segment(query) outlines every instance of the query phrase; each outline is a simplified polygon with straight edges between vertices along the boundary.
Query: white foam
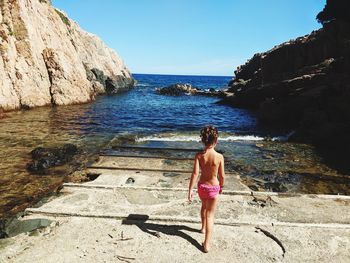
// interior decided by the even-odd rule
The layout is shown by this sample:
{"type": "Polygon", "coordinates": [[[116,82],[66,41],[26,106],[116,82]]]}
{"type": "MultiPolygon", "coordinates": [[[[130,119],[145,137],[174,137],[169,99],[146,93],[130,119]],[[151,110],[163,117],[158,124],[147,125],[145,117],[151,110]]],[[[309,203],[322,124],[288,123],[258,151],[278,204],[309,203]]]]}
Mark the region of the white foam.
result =
{"type": "MultiPolygon", "coordinates": [[[[185,141],[200,142],[200,137],[197,135],[171,135],[167,136],[163,135],[165,136],[149,136],[138,138],[136,140],[137,142],[152,141],[172,141],[170,142],[182,141],[187,142],[185,141]]],[[[265,138],[257,136],[251,135],[230,135],[232,136],[227,136],[219,137],[219,141],[261,141],[265,139],[265,138]]]]}
{"type": "MultiPolygon", "coordinates": [[[[222,138],[221,140],[226,141],[261,141],[265,139],[265,138],[257,136],[251,135],[244,135],[240,136],[238,135],[236,136],[229,136],[225,138],[222,138]]],[[[218,139],[220,140],[220,138],[218,139]]]]}
{"type": "Polygon", "coordinates": [[[180,141],[192,141],[199,142],[200,140],[201,139],[197,136],[176,135],[175,135],[172,135],[168,136],[148,136],[136,139],[137,142],[152,141],[175,141],[173,142],[180,141]]]}
{"type": "Polygon", "coordinates": [[[286,135],[282,136],[273,137],[271,140],[273,141],[277,141],[284,142],[288,141],[288,140],[295,132],[296,131],[292,131],[286,135]]]}

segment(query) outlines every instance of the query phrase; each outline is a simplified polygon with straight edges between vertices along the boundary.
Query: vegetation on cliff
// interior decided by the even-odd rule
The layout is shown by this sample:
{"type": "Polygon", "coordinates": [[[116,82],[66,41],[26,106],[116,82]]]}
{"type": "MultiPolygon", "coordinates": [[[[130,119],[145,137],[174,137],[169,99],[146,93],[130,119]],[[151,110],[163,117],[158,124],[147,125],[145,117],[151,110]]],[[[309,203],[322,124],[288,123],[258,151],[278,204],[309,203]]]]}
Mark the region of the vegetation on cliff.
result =
{"type": "Polygon", "coordinates": [[[67,25],[68,26],[70,26],[70,22],[68,18],[61,12],[59,10],[55,9],[56,12],[60,17],[63,23],[67,25]]]}

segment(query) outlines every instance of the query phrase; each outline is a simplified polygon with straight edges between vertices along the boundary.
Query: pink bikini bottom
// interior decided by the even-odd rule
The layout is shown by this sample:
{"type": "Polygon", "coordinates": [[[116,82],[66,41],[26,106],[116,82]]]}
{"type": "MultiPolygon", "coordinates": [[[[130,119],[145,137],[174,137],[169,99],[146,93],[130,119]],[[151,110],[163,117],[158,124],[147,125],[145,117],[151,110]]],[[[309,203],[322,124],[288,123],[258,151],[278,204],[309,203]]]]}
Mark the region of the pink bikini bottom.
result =
{"type": "Polygon", "coordinates": [[[198,188],[198,192],[200,199],[213,199],[218,195],[220,190],[220,186],[218,185],[210,185],[202,183],[198,183],[197,190],[198,188]]]}

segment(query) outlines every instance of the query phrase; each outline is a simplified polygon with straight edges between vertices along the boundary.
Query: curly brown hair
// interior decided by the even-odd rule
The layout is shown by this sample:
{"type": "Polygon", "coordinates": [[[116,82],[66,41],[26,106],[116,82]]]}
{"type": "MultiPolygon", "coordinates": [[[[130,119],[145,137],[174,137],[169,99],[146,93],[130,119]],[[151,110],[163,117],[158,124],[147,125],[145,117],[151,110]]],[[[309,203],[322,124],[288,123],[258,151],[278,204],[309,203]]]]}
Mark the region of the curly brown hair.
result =
{"type": "Polygon", "coordinates": [[[217,128],[211,125],[210,125],[203,127],[200,133],[201,140],[206,146],[210,145],[215,144],[218,138],[218,132],[217,128]]]}

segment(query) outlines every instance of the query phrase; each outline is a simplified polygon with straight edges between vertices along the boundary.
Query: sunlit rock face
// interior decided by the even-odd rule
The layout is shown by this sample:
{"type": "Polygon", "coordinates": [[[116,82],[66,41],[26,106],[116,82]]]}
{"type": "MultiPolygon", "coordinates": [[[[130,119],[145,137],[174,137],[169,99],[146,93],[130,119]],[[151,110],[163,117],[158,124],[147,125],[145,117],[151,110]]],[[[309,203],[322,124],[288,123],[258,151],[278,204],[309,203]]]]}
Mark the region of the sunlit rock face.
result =
{"type": "Polygon", "coordinates": [[[109,48],[97,37],[82,30],[79,25],[67,17],[64,12],[54,8],[48,0],[1,0],[0,6],[0,110],[10,110],[47,105],[63,105],[88,102],[94,99],[95,95],[105,93],[108,86],[108,93],[114,93],[133,86],[134,81],[129,71],[122,60],[113,50],[109,48]],[[93,73],[98,71],[100,75],[93,73]],[[101,82],[101,74],[104,78],[101,82]]]}

